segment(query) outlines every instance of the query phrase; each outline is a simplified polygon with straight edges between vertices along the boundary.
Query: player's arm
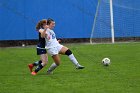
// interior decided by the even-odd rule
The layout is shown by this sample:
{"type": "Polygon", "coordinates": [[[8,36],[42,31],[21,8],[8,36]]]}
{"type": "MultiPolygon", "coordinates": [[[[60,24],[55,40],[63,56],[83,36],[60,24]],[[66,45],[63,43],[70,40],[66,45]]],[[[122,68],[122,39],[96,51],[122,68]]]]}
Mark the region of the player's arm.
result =
{"type": "Polygon", "coordinates": [[[41,37],[44,38],[46,37],[46,29],[39,29],[40,34],[41,32],[41,37]]]}
{"type": "Polygon", "coordinates": [[[40,29],[39,32],[41,33],[41,37],[44,38],[48,35],[47,34],[46,32],[48,27],[47,24],[44,28],[46,29],[40,29]]]}

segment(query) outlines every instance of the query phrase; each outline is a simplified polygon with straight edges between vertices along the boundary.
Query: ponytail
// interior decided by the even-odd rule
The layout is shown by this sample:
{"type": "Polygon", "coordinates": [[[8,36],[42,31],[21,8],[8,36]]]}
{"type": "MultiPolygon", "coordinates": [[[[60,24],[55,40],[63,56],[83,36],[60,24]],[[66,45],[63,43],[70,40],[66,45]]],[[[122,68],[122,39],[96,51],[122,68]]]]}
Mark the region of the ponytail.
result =
{"type": "Polygon", "coordinates": [[[44,27],[42,26],[48,22],[46,21],[48,20],[44,19],[40,21],[39,21],[36,26],[36,30],[38,31],[40,29],[44,27]]]}

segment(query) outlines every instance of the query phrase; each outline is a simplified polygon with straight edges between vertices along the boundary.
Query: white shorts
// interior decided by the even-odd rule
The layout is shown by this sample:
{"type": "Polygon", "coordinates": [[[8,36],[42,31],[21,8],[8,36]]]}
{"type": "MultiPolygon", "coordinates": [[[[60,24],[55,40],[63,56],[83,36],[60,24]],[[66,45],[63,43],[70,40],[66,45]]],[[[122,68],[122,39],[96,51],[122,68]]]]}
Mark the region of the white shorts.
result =
{"type": "Polygon", "coordinates": [[[59,51],[62,49],[63,45],[59,44],[58,46],[50,48],[47,50],[48,52],[51,56],[59,54],[59,51]]]}

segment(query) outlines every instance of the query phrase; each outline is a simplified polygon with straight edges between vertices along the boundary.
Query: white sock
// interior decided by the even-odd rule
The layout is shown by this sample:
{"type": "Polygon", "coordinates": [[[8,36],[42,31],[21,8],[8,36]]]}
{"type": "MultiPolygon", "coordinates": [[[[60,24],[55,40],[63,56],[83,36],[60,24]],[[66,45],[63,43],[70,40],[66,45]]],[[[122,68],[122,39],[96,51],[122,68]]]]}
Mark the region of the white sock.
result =
{"type": "Polygon", "coordinates": [[[54,62],[49,68],[48,71],[50,72],[54,70],[57,66],[54,62]]]}
{"type": "Polygon", "coordinates": [[[76,59],[73,54],[72,54],[68,56],[73,64],[76,66],[80,65],[79,64],[77,60],[76,59]]]}

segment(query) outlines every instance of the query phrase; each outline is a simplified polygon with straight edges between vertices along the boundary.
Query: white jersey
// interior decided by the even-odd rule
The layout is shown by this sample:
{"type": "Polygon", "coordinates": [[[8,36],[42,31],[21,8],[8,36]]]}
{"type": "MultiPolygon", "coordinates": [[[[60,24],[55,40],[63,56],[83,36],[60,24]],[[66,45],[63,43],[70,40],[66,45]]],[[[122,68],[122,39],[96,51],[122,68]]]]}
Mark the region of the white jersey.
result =
{"type": "Polygon", "coordinates": [[[46,40],[46,44],[45,48],[47,49],[55,47],[59,45],[59,43],[56,38],[56,36],[53,30],[49,29],[47,29],[46,33],[47,35],[45,39],[46,40]]]}

